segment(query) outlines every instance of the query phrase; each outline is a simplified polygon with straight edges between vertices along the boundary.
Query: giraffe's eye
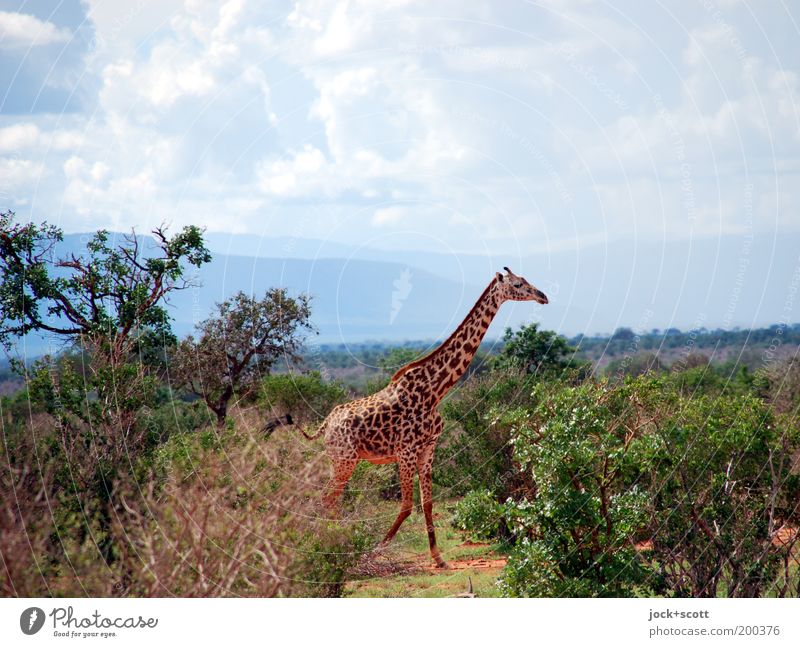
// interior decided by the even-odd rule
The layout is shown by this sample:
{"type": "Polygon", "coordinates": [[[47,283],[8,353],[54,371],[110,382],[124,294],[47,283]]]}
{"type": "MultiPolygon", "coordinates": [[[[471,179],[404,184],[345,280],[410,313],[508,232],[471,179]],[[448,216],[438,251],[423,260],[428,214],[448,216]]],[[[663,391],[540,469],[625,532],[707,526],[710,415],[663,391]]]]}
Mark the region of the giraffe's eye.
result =
{"type": "Polygon", "coordinates": [[[514,283],[513,286],[515,288],[522,288],[523,286],[524,285],[520,282],[516,282],[518,283],[514,283]]]}

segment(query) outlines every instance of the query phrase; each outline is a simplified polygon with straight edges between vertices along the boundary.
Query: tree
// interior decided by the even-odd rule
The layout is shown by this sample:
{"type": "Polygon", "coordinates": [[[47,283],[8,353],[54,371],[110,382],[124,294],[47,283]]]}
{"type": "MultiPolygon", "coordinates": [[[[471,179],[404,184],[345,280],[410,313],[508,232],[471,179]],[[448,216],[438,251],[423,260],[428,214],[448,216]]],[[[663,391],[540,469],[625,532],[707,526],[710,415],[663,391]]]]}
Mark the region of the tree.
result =
{"type": "Polygon", "coordinates": [[[169,292],[191,286],[191,282],[183,278],[183,264],[187,262],[198,267],[212,258],[203,243],[201,230],[194,226],[187,227],[170,239],[161,227],[152,230],[156,244],[144,255],[139,238],[133,233],[123,236],[122,242],[115,247],[109,245],[109,233],[104,230],[98,231],[87,244],[87,255],[55,258],[55,246],[64,239],[62,231],[55,225],[17,224],[13,212],[0,213],[0,269],[4,270],[0,284],[0,341],[8,348],[19,337],[31,332],[47,332],[90,343],[94,351],[113,358],[124,358],[146,335],[162,337],[170,334],[169,319],[163,306],[169,292]]]}
{"type": "MultiPolygon", "coordinates": [[[[618,383],[586,382],[576,387],[548,381],[537,384],[531,395],[533,406],[503,414],[511,425],[515,464],[533,480],[536,493],[508,497],[502,515],[516,538],[500,587],[508,594],[544,596],[647,595],[715,597],[724,592],[731,597],[792,596],[799,590],[795,548],[800,540],[794,529],[797,525],[800,481],[792,462],[800,443],[800,431],[794,418],[774,415],[769,406],[751,394],[682,396],[667,376],[645,375],[618,383]]],[[[490,522],[492,518],[473,506],[470,524],[490,522]]]]}
{"type": "Polygon", "coordinates": [[[501,587],[507,594],[522,596],[632,596],[639,590],[646,592],[651,575],[651,564],[634,549],[636,534],[647,522],[649,494],[640,483],[650,464],[649,457],[653,453],[654,438],[646,433],[648,413],[641,405],[642,400],[652,399],[656,389],[636,390],[629,385],[611,389],[590,381],[574,387],[545,382],[536,385],[532,395],[535,407],[519,412],[510,411],[504,415],[516,426],[512,442],[516,464],[529,475],[536,487],[536,496],[511,499],[506,503],[508,522],[515,530],[517,541],[503,575],[501,587]]]}
{"type": "Polygon", "coordinates": [[[656,353],[648,352],[637,352],[639,353],[627,354],[613,360],[607,365],[605,372],[607,376],[622,380],[626,376],[630,376],[634,377],[652,372],[657,373],[666,370],[663,364],[656,353]]]}
{"type": "Polygon", "coordinates": [[[565,338],[552,331],[538,331],[538,324],[534,323],[529,325],[522,325],[518,331],[514,332],[511,328],[507,328],[503,338],[504,346],[497,359],[497,365],[501,367],[512,367],[521,369],[526,373],[535,373],[552,370],[561,371],[568,368],[583,368],[574,359],[575,348],[571,347],[565,338]]]}
{"type": "Polygon", "coordinates": [[[342,403],[348,399],[347,389],[337,380],[326,381],[317,370],[304,374],[289,372],[265,377],[259,385],[259,400],[269,409],[291,414],[292,418],[300,423],[317,423],[322,421],[334,406],[342,403]]]}
{"type": "Polygon", "coordinates": [[[390,376],[394,374],[399,369],[407,364],[420,358],[426,354],[426,350],[418,347],[393,347],[388,350],[385,355],[379,358],[377,364],[379,368],[390,376]]]}
{"type": "Polygon", "coordinates": [[[100,229],[87,243],[85,253],[57,256],[57,245],[64,240],[62,230],[53,224],[16,223],[13,212],[0,213],[0,343],[10,350],[18,339],[33,332],[54,336],[75,348],[81,359],[78,372],[73,357],[44,358],[27,367],[16,365],[28,376],[30,395],[41,400],[59,422],[65,443],[77,443],[78,450],[90,442],[94,455],[114,459],[135,441],[131,436],[138,412],[148,401],[154,387],[153,370],[163,346],[175,343],[165,305],[171,293],[194,285],[183,276],[186,263],[198,267],[211,259],[199,228],[189,225],[170,238],[163,227],[152,230],[153,242],[148,245],[132,231],[113,246],[108,232],[100,229]],[[76,430],[83,422],[89,438],[76,439],[76,430]]]}
{"type": "Polygon", "coordinates": [[[250,395],[258,384],[259,376],[268,373],[276,361],[283,357],[290,363],[301,360],[299,354],[303,341],[301,330],[311,330],[309,299],[305,294],[292,299],[284,288],[271,288],[261,300],[239,292],[231,298],[217,305],[217,313],[197,326],[198,338],[191,336],[177,346],[171,358],[169,372],[176,385],[183,387],[202,398],[216,416],[218,426],[224,426],[230,401],[235,394],[242,398],[250,395]]]}

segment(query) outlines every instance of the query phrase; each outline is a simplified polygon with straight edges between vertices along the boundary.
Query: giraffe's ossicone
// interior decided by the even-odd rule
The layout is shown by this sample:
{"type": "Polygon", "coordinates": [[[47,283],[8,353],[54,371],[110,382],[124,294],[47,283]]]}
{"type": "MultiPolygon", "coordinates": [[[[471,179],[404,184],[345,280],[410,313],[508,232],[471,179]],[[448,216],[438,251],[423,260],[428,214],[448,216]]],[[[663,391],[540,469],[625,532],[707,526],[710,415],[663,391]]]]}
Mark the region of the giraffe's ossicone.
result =
{"type": "Polygon", "coordinates": [[[438,567],[447,567],[436,545],[432,508],[432,466],[435,447],[444,426],[436,406],[466,371],[499,307],[507,300],[548,302],[547,297],[523,278],[505,268],[506,274],[497,273],[466,317],[450,337],[432,352],[398,370],[385,388],[375,394],[340,405],[333,409],[322,424],[316,437],[323,434],[327,453],[333,463],[333,474],[324,496],[324,503],[332,512],[337,509],[341,495],[358,462],[364,460],[377,464],[397,462],[399,467],[402,501],[399,514],[382,542],[387,543],[393,538],[402,523],[411,513],[413,505],[413,475],[419,473],[422,506],[424,511],[431,554],[438,567]]]}

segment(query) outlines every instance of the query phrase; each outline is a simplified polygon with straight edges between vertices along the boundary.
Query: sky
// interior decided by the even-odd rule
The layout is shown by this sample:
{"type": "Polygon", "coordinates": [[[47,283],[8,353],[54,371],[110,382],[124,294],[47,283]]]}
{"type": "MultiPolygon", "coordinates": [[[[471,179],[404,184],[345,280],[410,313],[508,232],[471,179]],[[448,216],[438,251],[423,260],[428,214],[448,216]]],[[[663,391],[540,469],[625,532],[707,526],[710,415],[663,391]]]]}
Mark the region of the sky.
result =
{"type": "Polygon", "coordinates": [[[266,2],[253,0],[1,1],[0,13],[0,208],[14,210],[20,218],[58,223],[66,232],[198,224],[213,232],[323,239],[361,246],[444,250],[454,253],[519,254],[576,249],[616,240],[654,241],[764,234],[782,239],[800,234],[800,37],[798,5],[781,2],[696,1],[648,2],[399,0],[266,2]]]}

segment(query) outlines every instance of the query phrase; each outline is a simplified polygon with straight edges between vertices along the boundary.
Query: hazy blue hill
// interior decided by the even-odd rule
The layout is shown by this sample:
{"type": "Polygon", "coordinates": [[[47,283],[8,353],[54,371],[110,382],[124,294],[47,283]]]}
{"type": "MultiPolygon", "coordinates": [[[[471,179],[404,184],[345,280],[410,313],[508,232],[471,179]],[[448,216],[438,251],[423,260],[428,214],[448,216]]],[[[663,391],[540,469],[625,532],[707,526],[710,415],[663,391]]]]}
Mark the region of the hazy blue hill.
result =
{"type": "MultiPolygon", "coordinates": [[[[216,234],[208,236],[215,260],[200,270],[198,277],[204,287],[178,293],[171,300],[177,334],[188,334],[195,322],[208,316],[213,304],[240,290],[257,294],[272,286],[287,286],[292,293],[307,292],[313,296],[313,319],[320,331],[319,342],[377,340],[440,339],[448,335],[471,307],[496,270],[507,264],[549,294],[552,303],[544,307],[529,303],[504,305],[488,337],[499,337],[504,327],[534,320],[565,335],[604,333],[625,325],[635,329],[708,327],[759,327],[786,320],[797,321],[798,295],[791,301],[790,289],[800,283],[800,241],[797,236],[741,238],[699,239],[695,241],[639,244],[617,241],[576,250],[505,258],[417,251],[386,251],[304,239],[243,237],[216,234]],[[237,251],[233,254],[221,253],[222,248],[237,251]]],[[[66,235],[58,254],[81,253],[89,236],[85,234],[66,235]]],[[[29,339],[29,352],[34,353],[37,343],[29,339]]],[[[145,248],[151,243],[144,237],[140,238],[145,248]]]]}
{"type": "MultiPolygon", "coordinates": [[[[796,272],[800,272],[800,235],[781,236],[759,235],[750,239],[744,235],[676,241],[637,243],[630,240],[594,245],[575,250],[491,257],[466,254],[457,255],[427,251],[393,251],[343,245],[327,241],[284,238],[254,239],[249,243],[252,248],[257,245],[263,255],[278,253],[298,258],[338,257],[408,265],[459,284],[482,286],[505,264],[529,279],[551,296],[551,305],[534,311],[545,326],[566,334],[610,332],[621,326],[640,328],[744,327],[765,326],[789,317],[790,322],[800,320],[796,306],[784,312],[796,272]]],[[[214,244],[235,249],[247,247],[243,236],[220,234],[214,244]]],[[[506,316],[512,324],[535,315],[529,306],[521,305],[506,316]]]]}
{"type": "Polygon", "coordinates": [[[173,300],[177,331],[188,330],[195,319],[205,317],[215,302],[222,300],[238,290],[258,295],[271,286],[285,286],[294,294],[305,292],[313,297],[313,319],[319,330],[321,341],[383,339],[431,338],[449,334],[448,327],[458,324],[451,317],[466,314],[482,291],[483,286],[461,284],[400,263],[336,259],[321,259],[314,261],[299,259],[276,259],[215,255],[214,261],[200,270],[199,276],[204,288],[178,293],[173,300]],[[396,292],[396,304],[393,310],[393,296],[396,292]]]}

